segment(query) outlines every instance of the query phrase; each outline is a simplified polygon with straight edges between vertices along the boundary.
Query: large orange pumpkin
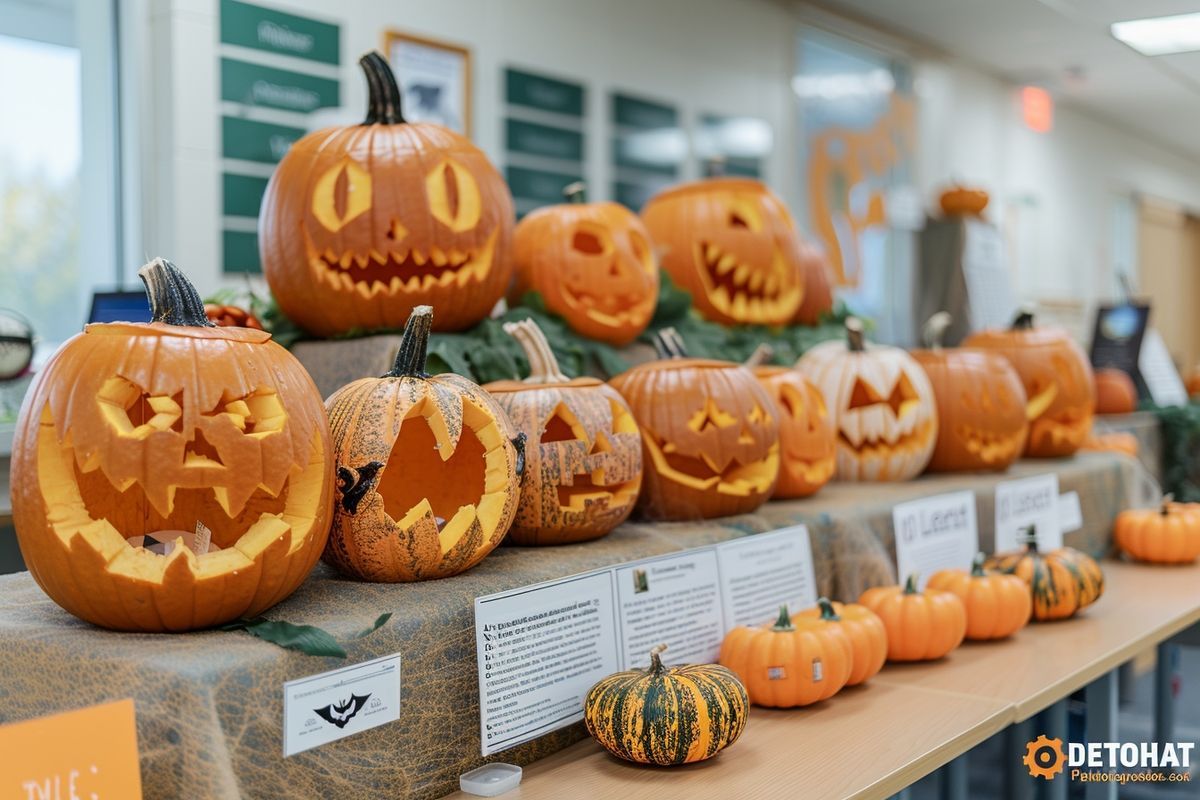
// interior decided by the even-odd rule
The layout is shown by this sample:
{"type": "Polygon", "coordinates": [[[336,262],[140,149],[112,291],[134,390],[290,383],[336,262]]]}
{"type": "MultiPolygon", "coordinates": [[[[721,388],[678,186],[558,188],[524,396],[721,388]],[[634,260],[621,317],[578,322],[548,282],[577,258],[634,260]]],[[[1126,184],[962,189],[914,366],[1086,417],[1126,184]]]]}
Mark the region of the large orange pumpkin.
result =
{"type": "Polygon", "coordinates": [[[813,495],[832,478],[836,465],[836,433],[833,419],[819,390],[797,370],[785,367],[751,365],[755,375],[774,401],[780,422],[781,467],[774,498],[798,498],[813,495]]]}
{"type": "Polygon", "coordinates": [[[369,53],[360,60],[369,85],[369,113],[363,125],[322,129],[295,142],[279,164],[266,190],[259,219],[259,245],[264,274],[284,314],[311,333],[325,337],[358,329],[399,328],[418,304],[438,305],[438,330],[457,330],[479,323],[505,293],[511,274],[510,243],[514,213],[507,185],[482,151],[462,136],[438,125],[406,122],[401,114],[400,93],[390,69],[379,53],[369,53]]]}
{"type": "Polygon", "coordinates": [[[1094,376],[1096,397],[1095,411],[1099,414],[1128,414],[1136,410],[1138,399],[1137,390],[1130,376],[1122,370],[1109,367],[1095,370],[1094,376]]]}
{"type": "Polygon", "coordinates": [[[780,465],[779,421],[772,400],[747,368],[729,362],[687,357],[674,329],[663,329],[656,339],[662,359],[634,367],[610,381],[627,401],[641,430],[643,446],[643,485],[639,506],[647,516],[664,519],[708,518],[750,512],[769,499],[775,487],[780,465]]]}
{"type": "Polygon", "coordinates": [[[662,266],[676,283],[690,293],[697,310],[708,319],[727,324],[783,325],[793,320],[804,294],[799,239],[793,220],[781,200],[759,181],[742,178],[712,178],[673,187],[653,197],[641,213],[652,238],[661,253],[662,266]]]}
{"type": "Polygon", "coordinates": [[[847,340],[823,342],[811,349],[798,361],[796,367],[812,381],[822,393],[831,410],[838,433],[837,454],[837,474],[840,480],[902,481],[917,477],[929,461],[938,437],[938,417],[933,389],[924,371],[905,351],[892,347],[866,344],[860,320],[849,318],[846,324],[847,340]]]}
{"type": "Polygon", "coordinates": [[[860,596],[859,603],[868,608],[880,617],[887,631],[889,661],[922,661],[942,658],[961,644],[965,636],[967,625],[967,616],[963,601],[951,592],[927,587],[923,592],[917,590],[917,576],[911,575],[903,586],[889,586],[869,588],[860,596]]]}
{"type": "Polygon", "coordinates": [[[791,708],[809,705],[832,697],[846,685],[852,669],[852,650],[848,639],[836,621],[817,617],[797,617],[794,623],[784,605],[775,624],[758,627],[735,627],[723,639],[718,662],[736,674],[746,688],[752,704],[768,707],[791,708]]]}
{"type": "Polygon", "coordinates": [[[1027,395],[1026,415],[1031,424],[1024,455],[1034,457],[1059,457],[1073,454],[1087,437],[1092,425],[1095,394],[1091,366],[1081,348],[1061,329],[1035,327],[1032,313],[1021,311],[1008,331],[990,330],[973,334],[964,340],[964,346],[987,349],[1001,354],[1011,362],[1021,379],[1027,395]]]}
{"type": "Polygon", "coordinates": [[[94,324],[62,346],[39,373],[24,402],[14,441],[12,469],[13,516],[22,554],[35,580],[63,609],[98,625],[121,630],[175,631],[206,627],[264,611],[290,594],[314,566],[327,537],[333,492],[331,446],[319,394],[302,366],[264,331],[212,325],[194,288],[174,265],[159,258],[142,269],[154,322],[94,324]]]}
{"type": "Polygon", "coordinates": [[[568,186],[570,203],[539,208],[520,220],[512,238],[515,280],[508,296],[513,303],[531,288],[540,293],[548,309],[564,318],[572,329],[585,336],[617,346],[628,344],[646,328],[656,307],[659,285],[658,265],[646,228],[638,216],[623,206],[612,202],[584,203],[582,183],[568,186]]]}
{"type": "Polygon", "coordinates": [[[1014,575],[984,570],[985,555],[979,552],[973,561],[971,570],[951,569],[937,571],[929,578],[928,587],[948,591],[958,596],[964,603],[967,615],[966,639],[989,640],[1008,637],[1029,623],[1032,609],[1032,599],[1028,588],[1022,580],[1014,575]]]}
{"type": "Polygon", "coordinates": [[[572,380],[563,375],[542,331],[530,320],[505,324],[503,329],[520,342],[532,368],[526,380],[497,382],[485,386],[526,439],[526,464],[520,504],[509,535],[511,542],[521,545],[565,544],[590,540],[605,535],[629,516],[636,502],[642,476],[642,447],[637,424],[624,399],[611,387],[595,378],[583,377],[572,380]]]}
{"type": "Polygon", "coordinates": [[[935,396],[939,420],[937,442],[928,468],[932,471],[1005,470],[1020,456],[1028,433],[1025,392],[1019,377],[1009,362],[1000,354],[968,348],[941,348],[941,337],[950,321],[949,315],[941,312],[926,324],[926,350],[914,350],[911,354],[928,376],[935,396]]]}
{"type": "Polygon", "coordinates": [[[465,378],[450,373],[430,377],[426,372],[426,353],[433,312],[429,306],[417,306],[406,325],[393,369],[382,377],[362,379],[344,386],[327,399],[337,469],[338,497],[325,560],[348,576],[378,582],[412,581],[453,576],[475,565],[502,541],[514,519],[520,496],[524,436],[516,435],[504,411],[486,391],[465,378]]]}

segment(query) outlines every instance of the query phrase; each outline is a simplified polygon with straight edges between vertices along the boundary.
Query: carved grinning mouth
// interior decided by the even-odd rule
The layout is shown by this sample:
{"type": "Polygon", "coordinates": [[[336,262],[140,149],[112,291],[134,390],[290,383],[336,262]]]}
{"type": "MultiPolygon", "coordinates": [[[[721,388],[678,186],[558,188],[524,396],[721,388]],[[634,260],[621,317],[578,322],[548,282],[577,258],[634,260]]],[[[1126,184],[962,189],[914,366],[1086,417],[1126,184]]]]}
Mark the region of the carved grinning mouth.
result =
{"type": "Polygon", "coordinates": [[[933,421],[927,420],[917,425],[911,432],[901,434],[893,439],[876,434],[864,435],[856,445],[843,430],[839,430],[838,435],[839,445],[853,451],[862,459],[887,458],[898,452],[918,449],[927,444],[933,432],[933,421]]]}
{"type": "Polygon", "coordinates": [[[1030,438],[1039,440],[1049,437],[1054,444],[1069,444],[1078,445],[1085,437],[1089,427],[1090,416],[1085,410],[1077,408],[1069,408],[1051,415],[1043,414],[1031,422],[1030,438]]]}
{"type": "Polygon", "coordinates": [[[836,456],[832,454],[824,458],[813,461],[796,457],[789,457],[786,463],[786,467],[795,478],[811,484],[825,483],[832,477],[836,467],[836,456]]]}
{"type": "Polygon", "coordinates": [[[317,278],[335,288],[356,292],[368,299],[385,290],[389,293],[427,291],[434,287],[463,287],[472,282],[482,281],[488,274],[492,264],[498,230],[493,230],[482,247],[444,250],[436,246],[424,250],[414,247],[392,247],[385,250],[349,251],[340,254],[327,247],[324,252],[319,252],[304,228],[306,251],[317,278]]]}
{"type": "Polygon", "coordinates": [[[605,484],[604,468],[600,468],[592,472],[573,475],[570,484],[561,484],[556,487],[559,507],[564,511],[601,513],[611,507],[621,508],[634,501],[640,487],[640,480],[633,480],[617,484],[605,484]]]}
{"type": "Polygon", "coordinates": [[[648,319],[650,314],[650,304],[646,302],[648,296],[639,294],[614,294],[602,291],[594,292],[584,289],[577,289],[564,284],[563,288],[569,302],[573,305],[584,309],[590,317],[602,323],[614,326],[630,324],[640,325],[648,319]]]}
{"type": "Polygon", "coordinates": [[[769,271],[747,264],[710,242],[702,242],[697,245],[696,260],[702,267],[700,273],[708,297],[720,312],[742,319],[756,321],[777,318],[780,310],[793,300],[798,288],[783,289],[785,269],[781,253],[776,248],[769,271]]]}
{"type": "Polygon", "coordinates": [[[956,427],[955,434],[964,445],[968,452],[979,457],[985,463],[990,464],[1008,461],[1014,457],[1023,443],[1024,437],[1022,433],[1007,435],[1001,435],[962,423],[956,427]]]}
{"type": "Polygon", "coordinates": [[[666,478],[701,491],[715,490],[725,495],[748,496],[767,492],[777,477],[779,466],[779,443],[773,444],[765,458],[745,465],[733,458],[723,470],[706,453],[699,456],[686,456],[677,452],[673,443],[663,441],[650,431],[644,429],[643,438],[657,472],[666,478]]]}

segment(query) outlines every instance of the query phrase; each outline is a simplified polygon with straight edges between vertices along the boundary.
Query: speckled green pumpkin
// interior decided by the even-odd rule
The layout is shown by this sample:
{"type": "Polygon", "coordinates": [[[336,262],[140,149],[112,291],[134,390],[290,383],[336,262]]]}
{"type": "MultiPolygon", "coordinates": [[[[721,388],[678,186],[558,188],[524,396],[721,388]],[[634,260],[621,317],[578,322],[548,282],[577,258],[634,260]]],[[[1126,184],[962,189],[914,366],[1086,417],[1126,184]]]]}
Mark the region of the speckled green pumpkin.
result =
{"type": "Polygon", "coordinates": [[[665,668],[656,649],[652,654],[650,668],[617,673],[601,680],[591,688],[584,702],[584,717],[588,731],[604,748],[617,757],[633,762],[666,766],[696,762],[710,758],[738,739],[745,727],[749,706],[746,689],[732,671],[719,665],[683,665],[665,668]]]}

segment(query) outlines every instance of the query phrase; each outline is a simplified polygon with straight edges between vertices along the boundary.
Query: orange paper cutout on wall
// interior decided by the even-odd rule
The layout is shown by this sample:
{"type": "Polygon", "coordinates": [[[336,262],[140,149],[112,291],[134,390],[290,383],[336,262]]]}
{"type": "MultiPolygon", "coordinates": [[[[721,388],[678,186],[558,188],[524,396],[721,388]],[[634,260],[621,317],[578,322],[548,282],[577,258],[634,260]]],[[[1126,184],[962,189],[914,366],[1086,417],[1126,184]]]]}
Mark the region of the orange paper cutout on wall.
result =
{"type": "Polygon", "coordinates": [[[125,800],[142,797],[136,737],[134,701],[128,699],[22,722],[0,726],[0,797],[64,800],[75,798],[86,800],[125,800]]]}
{"type": "Polygon", "coordinates": [[[836,126],[823,131],[810,141],[808,165],[808,190],[811,221],[824,246],[837,286],[857,286],[861,275],[861,249],[859,237],[863,231],[886,222],[885,196],[879,187],[886,182],[888,170],[912,157],[915,113],[914,104],[910,98],[893,95],[888,110],[865,132],[836,126]],[[860,186],[868,192],[865,204],[851,203],[851,193],[860,186]]]}

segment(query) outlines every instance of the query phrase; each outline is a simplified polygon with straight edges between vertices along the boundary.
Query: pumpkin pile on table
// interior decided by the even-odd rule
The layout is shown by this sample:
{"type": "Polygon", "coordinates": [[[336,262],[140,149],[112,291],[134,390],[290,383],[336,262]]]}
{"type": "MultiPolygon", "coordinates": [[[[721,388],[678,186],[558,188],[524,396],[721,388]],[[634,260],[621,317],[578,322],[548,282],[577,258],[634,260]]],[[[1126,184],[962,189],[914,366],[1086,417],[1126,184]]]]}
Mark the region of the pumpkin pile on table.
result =
{"type": "Polygon", "coordinates": [[[93,324],[61,346],[39,373],[27,397],[14,436],[13,455],[13,516],[21,551],[34,579],[54,601],[79,618],[107,628],[138,631],[178,631],[202,628],[261,613],[290,595],[311,571],[327,539],[333,497],[332,450],[320,396],[302,365],[264,331],[216,326],[208,320],[198,293],[178,268],[158,258],[138,273],[147,286],[153,322],[93,324]]]}
{"type": "Polygon", "coordinates": [[[520,342],[532,369],[525,381],[504,381],[484,386],[506,412],[517,430],[525,435],[525,469],[520,503],[508,537],[517,545],[565,544],[586,541],[605,535],[628,517],[635,505],[642,479],[642,445],[636,421],[622,396],[604,382],[588,377],[569,379],[563,375],[543,332],[530,320],[505,324],[503,329],[520,342]]]}
{"type": "Polygon", "coordinates": [[[1064,546],[1046,553],[1039,552],[1036,527],[1030,526],[1025,532],[1022,550],[994,555],[985,562],[985,568],[1016,575],[1028,586],[1032,600],[1032,618],[1037,621],[1067,619],[1096,601],[1102,595],[1104,587],[1103,573],[1098,563],[1089,556],[1073,548],[1064,546]]]}
{"type": "Polygon", "coordinates": [[[451,576],[470,568],[501,543],[518,509],[525,438],[515,432],[505,412],[490,394],[466,378],[450,373],[430,377],[426,371],[427,346],[434,312],[430,306],[418,306],[407,321],[393,369],[380,378],[366,378],[350,383],[330,396],[326,402],[336,458],[338,498],[324,559],[347,576],[378,582],[414,581],[451,576]]]}

